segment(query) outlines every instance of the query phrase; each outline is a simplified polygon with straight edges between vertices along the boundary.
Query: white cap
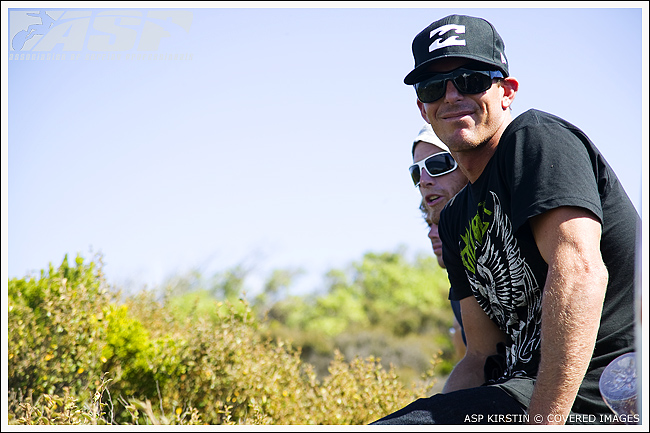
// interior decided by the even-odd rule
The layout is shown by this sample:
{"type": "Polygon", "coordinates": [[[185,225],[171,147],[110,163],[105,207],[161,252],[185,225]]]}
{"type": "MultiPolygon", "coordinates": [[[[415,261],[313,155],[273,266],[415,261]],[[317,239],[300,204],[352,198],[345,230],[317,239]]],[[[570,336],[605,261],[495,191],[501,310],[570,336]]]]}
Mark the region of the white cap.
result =
{"type": "Polygon", "coordinates": [[[412,154],[414,154],[414,150],[416,145],[419,141],[423,141],[434,145],[440,148],[445,151],[449,152],[449,148],[442,142],[434,132],[430,124],[426,123],[421,129],[418,134],[413,143],[412,154]]]}

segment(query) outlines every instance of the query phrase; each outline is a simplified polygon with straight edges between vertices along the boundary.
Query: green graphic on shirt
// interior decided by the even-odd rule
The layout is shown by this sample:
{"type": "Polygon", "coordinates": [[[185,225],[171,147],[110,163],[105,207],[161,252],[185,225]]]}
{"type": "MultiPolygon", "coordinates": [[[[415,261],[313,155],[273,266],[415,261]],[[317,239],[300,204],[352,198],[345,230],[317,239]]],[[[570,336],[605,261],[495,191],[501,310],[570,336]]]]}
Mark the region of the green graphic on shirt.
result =
{"type": "Polygon", "coordinates": [[[468,269],[472,274],[476,274],[476,247],[482,245],[484,236],[487,231],[489,226],[489,222],[483,222],[483,216],[485,215],[489,216],[493,213],[485,208],[485,203],[483,202],[478,205],[477,213],[471,220],[465,235],[461,235],[462,242],[464,243],[464,247],[461,250],[461,258],[466,269],[468,269]]]}

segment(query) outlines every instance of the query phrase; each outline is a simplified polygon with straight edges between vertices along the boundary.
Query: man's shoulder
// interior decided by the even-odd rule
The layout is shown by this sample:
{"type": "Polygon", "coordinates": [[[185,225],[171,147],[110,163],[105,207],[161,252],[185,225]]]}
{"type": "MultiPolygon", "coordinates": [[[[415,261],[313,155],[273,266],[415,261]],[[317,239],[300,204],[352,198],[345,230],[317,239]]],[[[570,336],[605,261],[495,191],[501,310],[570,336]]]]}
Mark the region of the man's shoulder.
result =
{"type": "Polygon", "coordinates": [[[513,120],[512,125],[518,127],[529,125],[551,123],[564,123],[565,121],[561,118],[557,116],[547,112],[540,110],[531,108],[517,116],[513,120]]]}
{"type": "Polygon", "coordinates": [[[537,109],[528,109],[528,110],[515,117],[507,129],[519,129],[524,127],[558,125],[563,128],[578,129],[577,127],[565,119],[553,114],[537,109]]]}
{"type": "Polygon", "coordinates": [[[508,147],[517,143],[527,146],[537,146],[541,142],[556,141],[560,138],[564,139],[567,132],[574,134],[579,129],[567,121],[553,114],[536,109],[529,109],[513,119],[504,132],[500,140],[499,144],[508,147]],[[515,137],[525,137],[525,140],[519,140],[515,137]]]}

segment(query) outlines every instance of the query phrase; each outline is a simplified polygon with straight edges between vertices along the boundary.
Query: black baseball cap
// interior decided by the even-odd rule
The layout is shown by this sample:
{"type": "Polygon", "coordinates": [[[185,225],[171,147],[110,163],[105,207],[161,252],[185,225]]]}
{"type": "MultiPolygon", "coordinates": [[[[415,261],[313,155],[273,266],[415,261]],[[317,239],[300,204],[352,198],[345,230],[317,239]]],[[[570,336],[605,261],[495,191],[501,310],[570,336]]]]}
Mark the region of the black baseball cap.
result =
{"type": "Polygon", "coordinates": [[[452,57],[466,58],[486,64],[495,68],[503,73],[505,78],[509,75],[507,59],[505,55],[505,44],[493,25],[484,19],[462,15],[451,15],[432,23],[415,37],[412,44],[412,49],[416,67],[404,78],[404,83],[408,85],[416,84],[428,75],[425,72],[427,66],[433,61],[441,58],[452,57]]]}

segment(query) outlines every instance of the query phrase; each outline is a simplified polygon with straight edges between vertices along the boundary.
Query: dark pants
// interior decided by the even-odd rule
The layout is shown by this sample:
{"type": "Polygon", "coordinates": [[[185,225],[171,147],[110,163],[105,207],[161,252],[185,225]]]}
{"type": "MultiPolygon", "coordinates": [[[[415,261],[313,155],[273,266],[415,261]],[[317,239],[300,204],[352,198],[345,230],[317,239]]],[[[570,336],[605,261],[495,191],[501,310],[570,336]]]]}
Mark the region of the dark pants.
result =
{"type": "Polygon", "coordinates": [[[526,422],[525,408],[500,388],[493,386],[482,386],[444,394],[436,394],[431,397],[419,399],[405,407],[371,424],[374,425],[441,424],[452,425],[497,424],[504,424],[508,423],[519,424],[526,422]]]}

